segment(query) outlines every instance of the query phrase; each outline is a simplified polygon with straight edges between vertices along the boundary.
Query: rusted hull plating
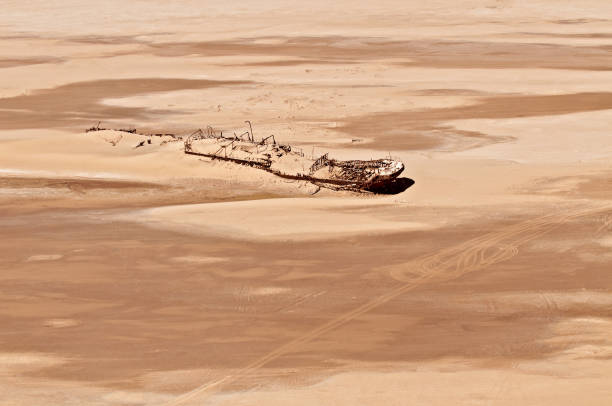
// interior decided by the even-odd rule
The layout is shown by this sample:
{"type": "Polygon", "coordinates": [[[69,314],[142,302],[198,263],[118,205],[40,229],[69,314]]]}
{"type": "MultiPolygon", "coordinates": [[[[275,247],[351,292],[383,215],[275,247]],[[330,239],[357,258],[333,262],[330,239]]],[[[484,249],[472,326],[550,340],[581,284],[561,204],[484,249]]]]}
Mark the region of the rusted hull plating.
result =
{"type": "MultiPolygon", "coordinates": [[[[249,121],[249,131],[230,137],[223,136],[222,132],[218,134],[209,126],[205,132],[200,129],[185,137],[170,133],[149,133],[145,134],[138,132],[134,129],[121,129],[117,131],[149,137],[147,144],[151,144],[151,137],[169,137],[171,140],[164,140],[161,144],[168,142],[183,141],[185,154],[203,157],[245,165],[260,169],[282,178],[310,182],[316,185],[335,190],[348,190],[365,192],[370,191],[383,191],[394,183],[398,177],[404,170],[404,164],[398,160],[384,159],[365,161],[342,161],[331,159],[325,154],[316,159],[305,158],[303,153],[292,150],[291,146],[277,143],[273,135],[266,137],[259,141],[255,141],[249,121]],[[287,159],[300,160],[300,164],[308,164],[310,168],[301,172],[283,170],[282,165],[278,166],[279,160],[287,159]],[[194,144],[200,143],[214,150],[205,152],[194,148],[194,144]],[[243,152],[245,156],[235,156],[235,152],[243,152]]],[[[108,130],[97,125],[86,130],[86,132],[108,130]]],[[[145,140],[141,142],[133,148],[145,146],[145,140]]]]}
{"type": "Polygon", "coordinates": [[[216,134],[210,127],[206,135],[200,130],[188,137],[185,141],[185,154],[205,157],[216,160],[221,160],[254,167],[286,179],[307,181],[317,185],[337,190],[346,190],[361,191],[380,190],[385,188],[385,184],[393,182],[404,170],[403,162],[389,159],[384,159],[365,161],[341,161],[329,159],[327,153],[314,161],[308,174],[304,173],[288,173],[274,168],[272,155],[267,153],[268,159],[241,158],[227,155],[228,146],[231,152],[241,145],[258,146],[272,145],[275,151],[280,152],[279,156],[283,154],[296,154],[303,157],[303,154],[292,152],[291,146],[277,144],[273,137],[271,143],[267,144],[269,136],[258,142],[254,141],[251,133],[246,132],[247,140],[237,136],[231,137],[216,134]],[[226,141],[227,145],[222,146],[213,153],[207,153],[194,150],[193,144],[199,140],[221,143],[226,141]],[[334,176],[325,177],[317,176],[317,172],[322,172],[322,168],[329,168],[329,173],[335,172],[334,176]]]}

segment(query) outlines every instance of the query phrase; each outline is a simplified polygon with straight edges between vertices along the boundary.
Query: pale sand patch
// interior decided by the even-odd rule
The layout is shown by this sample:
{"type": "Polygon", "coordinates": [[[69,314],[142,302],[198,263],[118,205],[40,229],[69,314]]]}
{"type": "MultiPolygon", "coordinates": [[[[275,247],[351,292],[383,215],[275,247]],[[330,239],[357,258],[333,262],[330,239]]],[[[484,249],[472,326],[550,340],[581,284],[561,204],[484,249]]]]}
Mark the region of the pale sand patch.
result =
{"type": "Polygon", "coordinates": [[[123,391],[113,391],[102,396],[102,399],[110,404],[131,405],[145,405],[149,404],[157,399],[163,399],[165,396],[156,396],[149,392],[123,391]]]}
{"type": "Polygon", "coordinates": [[[44,322],[45,327],[58,328],[62,328],[73,327],[78,325],[81,324],[78,320],[72,319],[49,319],[44,322]]]}
{"type": "MultiPolygon", "coordinates": [[[[446,308],[451,305],[454,310],[461,310],[467,312],[493,313],[497,315],[509,316],[515,314],[531,314],[544,312],[555,315],[575,312],[579,309],[589,308],[603,311],[612,305],[612,293],[604,291],[584,290],[577,290],[573,291],[529,291],[512,293],[502,292],[472,293],[465,295],[460,293],[454,294],[445,294],[444,299],[438,294],[430,292],[426,294],[413,294],[414,298],[433,307],[446,308]]],[[[593,317],[575,318],[575,321],[596,322],[610,322],[605,319],[593,317]]]]}
{"type": "Polygon", "coordinates": [[[320,261],[313,260],[299,259],[278,259],[273,261],[275,265],[279,265],[289,267],[308,267],[316,264],[320,262],[320,261]]]}
{"type": "Polygon", "coordinates": [[[162,182],[178,178],[236,179],[256,181],[270,175],[258,170],[233,164],[230,172],[227,166],[195,159],[184,154],[182,141],[163,144],[156,143],[137,149],[133,148],[145,138],[137,135],[104,130],[100,136],[95,132],[76,134],[65,133],[38,139],[16,139],[0,142],[0,161],[4,172],[12,174],[25,174],[29,176],[38,176],[59,177],[57,176],[143,180],[162,182]],[[120,141],[113,146],[111,141],[120,141]]]}
{"type": "Polygon", "coordinates": [[[270,286],[271,287],[266,287],[252,288],[248,290],[248,293],[252,295],[261,296],[276,295],[286,293],[291,291],[291,289],[282,287],[278,287],[270,286]]]}
{"type": "Polygon", "coordinates": [[[49,261],[58,260],[64,257],[60,254],[40,254],[38,255],[34,255],[30,256],[26,259],[26,262],[49,261]]]}
{"type": "Polygon", "coordinates": [[[598,244],[604,247],[608,247],[612,248],[612,236],[606,236],[606,237],[596,240],[598,244]]]}
{"type": "Polygon", "coordinates": [[[612,262],[612,251],[602,252],[594,252],[584,249],[595,244],[598,246],[606,248],[612,248],[612,237],[606,236],[607,237],[584,240],[577,239],[538,241],[530,244],[529,248],[534,250],[564,253],[575,252],[577,257],[586,262],[592,262],[607,263],[612,262]]]}
{"type": "Polygon", "coordinates": [[[470,367],[470,361],[444,360],[406,366],[399,371],[387,372],[340,373],[314,385],[301,388],[277,387],[252,391],[215,396],[207,401],[216,406],[263,405],[279,405],[288,404],[301,406],[324,405],[346,406],[361,405],[386,405],[390,406],[421,405],[445,406],[450,405],[570,405],[583,404],[604,406],[609,404],[609,374],[612,369],[608,362],[592,360],[573,360],[569,357],[563,356],[552,362],[515,362],[512,368],[487,369],[470,367]]]}
{"type": "Polygon", "coordinates": [[[584,252],[580,252],[579,254],[578,252],[578,257],[582,260],[588,262],[608,263],[612,263],[612,252],[610,252],[599,254],[588,253],[584,252]]]}
{"type": "MultiPolygon", "coordinates": [[[[612,305],[612,293],[605,291],[580,290],[576,291],[563,292],[555,291],[547,291],[516,293],[507,294],[499,293],[487,296],[491,299],[499,300],[500,303],[517,308],[526,307],[540,307],[544,306],[551,307],[555,310],[567,311],[576,308],[581,308],[588,305],[604,308],[612,305]]],[[[592,318],[578,318],[574,321],[595,320],[592,318]]],[[[477,295],[477,297],[487,297],[486,293],[485,295],[477,295]]]]}
{"type": "Polygon", "coordinates": [[[566,164],[574,162],[609,161],[612,154],[612,147],[609,128],[606,124],[612,119],[612,110],[595,111],[574,113],[555,116],[553,121],[550,116],[523,117],[494,119],[473,119],[448,122],[459,129],[470,131],[476,131],[500,137],[515,137],[513,141],[507,143],[487,145],[467,151],[454,152],[454,155],[466,157],[511,160],[517,162],[529,164],[566,164]]]}
{"type": "Polygon", "coordinates": [[[264,286],[262,287],[243,287],[236,289],[235,295],[242,298],[246,298],[248,300],[253,296],[273,296],[290,293],[292,289],[284,287],[276,286],[264,286]]]}
{"type": "Polygon", "coordinates": [[[171,258],[172,261],[185,263],[200,264],[211,264],[216,263],[225,262],[229,260],[229,258],[223,257],[217,257],[195,256],[182,256],[176,257],[171,258]]]}
{"type": "Polygon", "coordinates": [[[61,358],[46,354],[32,353],[0,353],[0,375],[12,373],[11,374],[34,370],[40,369],[65,363],[65,361],[61,358]]]}
{"type": "Polygon", "coordinates": [[[64,364],[67,360],[52,355],[40,353],[0,353],[0,403],[4,406],[38,406],[59,405],[71,406],[88,405],[96,406],[161,404],[173,397],[167,394],[155,393],[156,388],[151,387],[151,391],[118,391],[77,382],[62,380],[50,380],[46,378],[35,378],[24,375],[35,371],[64,364]]]}
{"type": "Polygon", "coordinates": [[[136,219],[150,226],[199,234],[218,235],[232,239],[291,240],[320,240],[352,235],[384,233],[435,228],[435,224],[413,221],[394,221],[390,218],[377,215],[377,211],[390,203],[384,199],[292,198],[290,199],[272,199],[253,201],[184,205],[142,210],[135,215],[119,215],[120,219],[136,219]]]}
{"type": "Polygon", "coordinates": [[[595,317],[574,317],[562,319],[551,325],[550,330],[555,333],[554,336],[541,341],[548,344],[564,344],[569,347],[561,353],[567,355],[574,359],[597,358],[604,360],[608,358],[612,352],[612,320],[595,317]]]}
{"type": "Polygon", "coordinates": [[[51,405],[72,406],[129,406],[160,405],[171,399],[171,395],[152,392],[135,391],[131,392],[125,391],[110,391],[106,388],[85,385],[80,382],[64,381],[59,382],[40,379],[24,379],[10,378],[0,382],[0,391],[4,401],[3,406],[47,406],[51,405]]]}
{"type": "Polygon", "coordinates": [[[564,253],[575,249],[579,246],[584,245],[589,243],[583,240],[575,239],[565,239],[563,240],[548,240],[536,241],[529,244],[529,249],[540,251],[556,252],[560,253],[564,253]]]}
{"type": "Polygon", "coordinates": [[[181,369],[179,370],[153,371],[145,374],[139,377],[138,380],[143,389],[153,391],[186,391],[193,387],[199,386],[202,382],[214,379],[218,377],[220,372],[208,369],[181,369]]]}

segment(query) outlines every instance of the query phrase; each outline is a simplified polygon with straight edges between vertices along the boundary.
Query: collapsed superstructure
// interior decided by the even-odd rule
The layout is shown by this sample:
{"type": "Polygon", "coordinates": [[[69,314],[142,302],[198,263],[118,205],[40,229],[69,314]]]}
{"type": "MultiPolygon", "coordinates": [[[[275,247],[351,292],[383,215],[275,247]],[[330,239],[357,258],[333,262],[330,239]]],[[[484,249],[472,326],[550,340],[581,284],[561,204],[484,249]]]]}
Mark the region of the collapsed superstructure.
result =
{"type": "MultiPolygon", "coordinates": [[[[159,137],[164,139],[163,143],[175,141],[183,141],[185,154],[246,165],[266,171],[282,178],[310,182],[318,186],[336,190],[369,191],[373,192],[382,191],[404,171],[403,163],[395,159],[359,160],[342,161],[329,158],[327,153],[317,158],[306,157],[302,151],[285,144],[278,143],[273,135],[256,141],[249,121],[249,130],[239,135],[227,136],[209,126],[205,131],[199,129],[185,137],[168,133],[141,134],[132,129],[117,130],[133,134],[137,134],[149,137],[146,142],[151,143],[151,137],[159,137]]],[[[104,130],[98,126],[86,131],[104,130]]],[[[145,146],[145,141],[141,141],[135,148],[145,146]]]]}

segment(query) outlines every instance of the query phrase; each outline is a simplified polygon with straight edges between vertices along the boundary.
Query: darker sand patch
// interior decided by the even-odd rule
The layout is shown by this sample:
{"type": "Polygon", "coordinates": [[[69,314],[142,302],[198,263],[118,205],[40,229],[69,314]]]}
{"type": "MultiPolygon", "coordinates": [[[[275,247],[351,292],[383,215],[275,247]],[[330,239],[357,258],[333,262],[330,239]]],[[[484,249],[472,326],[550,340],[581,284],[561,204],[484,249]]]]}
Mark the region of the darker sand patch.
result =
{"type": "Polygon", "coordinates": [[[605,200],[612,199],[612,173],[603,173],[594,175],[582,175],[544,178],[537,181],[525,188],[525,193],[534,194],[544,194],[566,196],[577,198],[604,199],[605,200]]]}
{"type": "Polygon", "coordinates": [[[525,35],[537,37],[564,38],[593,39],[608,39],[612,38],[612,33],[561,33],[539,32],[521,32],[520,35],[525,35]]]}
{"type": "Polygon", "coordinates": [[[40,178],[12,176],[8,177],[0,177],[0,191],[9,192],[0,194],[0,212],[8,217],[42,212],[83,209],[126,208],[158,207],[170,205],[206,203],[228,201],[253,200],[272,198],[287,197],[281,193],[262,192],[258,186],[251,184],[210,179],[198,179],[176,180],[168,184],[162,184],[149,182],[83,178],[40,178]]]}
{"type": "Polygon", "coordinates": [[[151,32],[145,32],[134,35],[86,35],[63,37],[56,38],[68,42],[96,45],[115,45],[138,44],[147,44],[151,41],[142,37],[148,37],[146,38],[161,36],[172,35],[172,32],[162,31],[155,31],[151,32]]]}
{"type": "Polygon", "coordinates": [[[47,57],[41,56],[43,57],[19,58],[12,58],[0,59],[0,69],[3,68],[32,65],[40,64],[55,63],[60,63],[65,60],[61,58],[51,57],[47,57]]]}
{"type": "Polygon", "coordinates": [[[107,98],[119,98],[152,93],[156,93],[190,89],[201,89],[215,87],[244,85],[250,82],[242,81],[225,81],[182,79],[143,78],[145,79],[113,79],[81,82],[73,83],[50,89],[35,90],[30,94],[0,99],[0,130],[33,128],[84,127],[98,121],[127,119],[132,120],[145,120],[154,115],[170,114],[176,112],[165,110],[115,106],[102,104],[100,101],[107,98]]]}
{"type": "MultiPolygon", "coordinates": [[[[287,60],[267,61],[259,62],[243,63],[238,66],[253,67],[282,67],[289,66],[312,65],[336,65],[353,64],[358,63],[353,61],[339,60],[307,59],[309,60],[292,59],[294,60],[287,60]]],[[[237,66],[239,65],[233,64],[224,64],[223,66],[237,66]]]]}
{"type": "Polygon", "coordinates": [[[422,96],[486,96],[491,94],[485,92],[469,89],[438,88],[440,89],[427,89],[417,90],[410,93],[412,94],[422,96]]]}
{"type": "Polygon", "coordinates": [[[244,55],[260,55],[297,57],[313,60],[338,61],[336,63],[366,61],[381,59],[405,59],[400,64],[404,66],[415,66],[444,68],[481,69],[530,68],[602,70],[612,70],[612,56],[606,48],[594,46],[575,46],[555,44],[546,44],[451,41],[414,40],[410,41],[393,41],[379,38],[328,36],[326,37],[269,37],[243,38],[234,40],[184,43],[167,43],[149,44],[148,50],[155,55],[173,57],[190,55],[211,56],[244,55]]]}
{"type": "Polygon", "coordinates": [[[609,21],[605,19],[587,18],[578,18],[576,19],[565,19],[553,20],[552,22],[557,24],[566,25],[575,25],[593,23],[598,22],[602,22],[609,21]]]}
{"type": "MultiPolygon", "coordinates": [[[[495,137],[485,134],[457,130],[442,123],[450,121],[468,119],[505,119],[523,117],[550,116],[591,111],[612,109],[612,92],[600,92],[598,93],[583,93],[552,95],[510,95],[481,98],[477,104],[455,107],[420,110],[401,112],[377,113],[345,119],[346,124],[338,129],[353,136],[373,139],[370,147],[381,150],[401,150],[432,149],[453,141],[455,149],[464,149],[496,142],[503,142],[512,138],[495,137]],[[457,141],[456,136],[462,138],[457,141]]],[[[354,144],[357,148],[361,144],[354,144]]]]}
{"type": "Polygon", "coordinates": [[[155,183],[120,180],[93,179],[87,178],[47,178],[21,177],[15,176],[13,177],[0,177],[0,188],[67,188],[73,190],[78,190],[82,191],[100,189],[100,190],[115,189],[121,190],[132,189],[164,189],[168,186],[155,183]]]}
{"type": "Polygon", "coordinates": [[[598,175],[585,177],[584,181],[578,184],[577,186],[573,191],[574,194],[583,198],[586,197],[590,197],[596,199],[603,199],[607,200],[612,199],[612,173],[598,175]]]}
{"type": "MultiPolygon", "coordinates": [[[[54,353],[69,362],[28,373],[40,377],[83,381],[120,388],[140,388],[140,377],[149,372],[205,368],[210,371],[207,381],[227,374],[228,369],[241,367],[398,286],[381,267],[380,257],[386,265],[401,264],[514,223],[519,219],[483,220],[457,227],[372,237],[363,236],[322,242],[247,243],[214,238],[189,236],[128,223],[81,222],[77,217],[38,215],[18,224],[3,225],[0,232],[5,242],[0,248],[0,256],[7,272],[2,274],[0,302],[7,311],[1,313],[3,351],[54,353]],[[55,261],[24,262],[22,258],[49,252],[64,255],[55,261]],[[69,328],[50,329],[46,324],[51,319],[74,319],[80,322],[69,328]],[[175,261],[185,256],[207,258],[232,258],[224,262],[175,261]],[[252,288],[266,289],[272,285],[282,295],[251,295],[252,288]]],[[[611,316],[609,306],[594,304],[550,307],[544,299],[526,307],[520,295],[528,291],[594,289],[609,285],[610,277],[605,264],[586,267],[568,251],[560,261],[557,252],[533,251],[459,277],[439,278],[358,316],[284,354],[229,387],[242,389],[260,381],[274,380],[265,371],[288,367],[295,371],[293,384],[304,374],[324,375],[338,367],[371,361],[387,363],[455,357],[502,362],[528,358],[542,358],[565,348],[563,343],[547,344],[550,322],[576,315],[611,316]],[[514,293],[520,298],[512,302],[496,300],[498,294],[514,293]]],[[[558,230],[560,236],[587,237],[593,226],[590,221],[576,221],[558,230]]],[[[193,388],[176,385],[173,390],[180,392],[193,388]]]]}
{"type": "Polygon", "coordinates": [[[65,40],[68,42],[95,45],[113,45],[136,44],[142,44],[147,42],[138,38],[140,36],[132,35],[117,35],[113,36],[91,35],[85,35],[81,36],[72,36],[65,40]]]}

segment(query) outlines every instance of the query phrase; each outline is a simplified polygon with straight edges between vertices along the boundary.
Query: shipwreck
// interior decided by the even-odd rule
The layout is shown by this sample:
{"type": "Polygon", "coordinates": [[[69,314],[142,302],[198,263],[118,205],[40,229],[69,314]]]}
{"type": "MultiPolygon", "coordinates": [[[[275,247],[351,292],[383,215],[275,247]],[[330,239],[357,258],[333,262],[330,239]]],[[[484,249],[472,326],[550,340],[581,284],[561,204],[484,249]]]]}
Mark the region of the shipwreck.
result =
{"type": "MultiPolygon", "coordinates": [[[[347,190],[361,192],[385,193],[396,188],[398,177],[404,170],[404,163],[391,157],[373,160],[339,160],[330,158],[328,153],[316,157],[307,157],[301,149],[278,143],[273,134],[256,141],[251,124],[248,120],[249,129],[241,134],[225,135],[209,126],[205,130],[199,129],[186,136],[182,136],[170,133],[140,133],[133,129],[124,129],[114,130],[148,137],[137,144],[135,148],[143,147],[146,143],[150,144],[153,137],[163,139],[162,143],[182,141],[184,145],[183,150],[185,154],[250,166],[273,174],[282,178],[309,182],[323,188],[335,190],[347,190]]],[[[104,130],[98,126],[89,128],[86,132],[104,130]]]]}

